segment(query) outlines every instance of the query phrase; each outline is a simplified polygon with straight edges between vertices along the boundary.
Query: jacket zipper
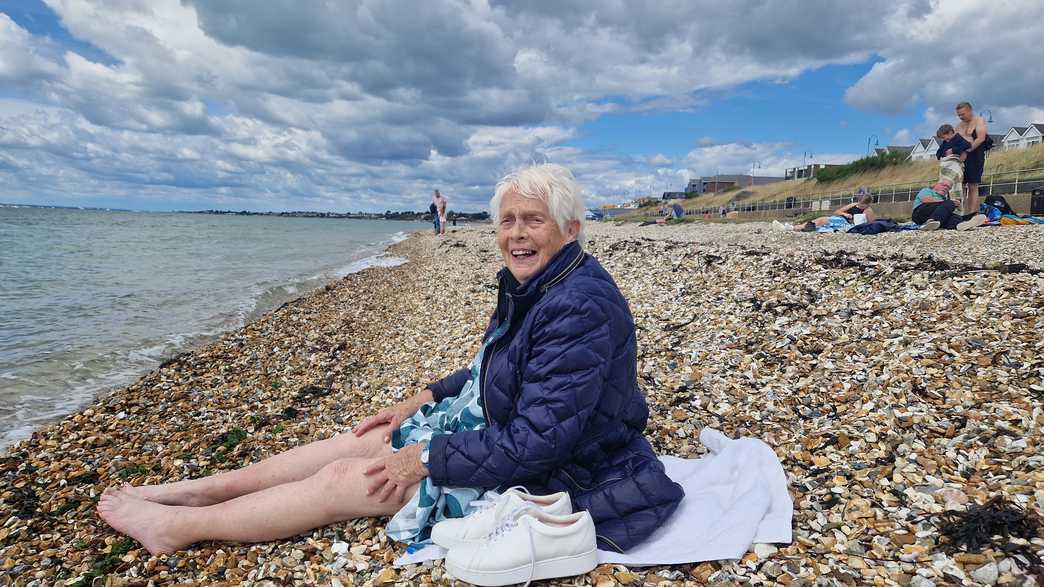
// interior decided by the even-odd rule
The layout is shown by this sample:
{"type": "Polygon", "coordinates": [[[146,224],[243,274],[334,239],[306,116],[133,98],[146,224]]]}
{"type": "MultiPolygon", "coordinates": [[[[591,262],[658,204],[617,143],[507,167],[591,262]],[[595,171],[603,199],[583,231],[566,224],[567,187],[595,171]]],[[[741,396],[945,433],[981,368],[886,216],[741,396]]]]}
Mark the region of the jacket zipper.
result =
{"type": "Polygon", "coordinates": [[[617,481],[624,479],[624,477],[613,478],[603,481],[593,488],[585,486],[581,484],[570,474],[564,469],[562,469],[562,473],[566,475],[572,483],[580,489],[584,491],[591,491],[610,482],[617,481]]]}
{"type": "MultiPolygon", "coordinates": [[[[482,406],[484,418],[487,426],[489,426],[491,422],[487,409],[485,394],[488,382],[489,372],[488,366],[490,365],[492,357],[498,349],[499,344],[507,334],[506,330],[498,340],[494,342],[487,353],[483,356],[482,379],[480,386],[480,399],[482,406]]],[[[505,320],[508,330],[510,330],[513,311],[513,299],[508,296],[508,311],[505,320]]]]}
{"type": "Polygon", "coordinates": [[[618,546],[615,542],[608,538],[602,535],[596,534],[596,538],[603,540],[609,544],[617,550],[617,552],[622,553],[624,552],[623,549],[618,546]]]}

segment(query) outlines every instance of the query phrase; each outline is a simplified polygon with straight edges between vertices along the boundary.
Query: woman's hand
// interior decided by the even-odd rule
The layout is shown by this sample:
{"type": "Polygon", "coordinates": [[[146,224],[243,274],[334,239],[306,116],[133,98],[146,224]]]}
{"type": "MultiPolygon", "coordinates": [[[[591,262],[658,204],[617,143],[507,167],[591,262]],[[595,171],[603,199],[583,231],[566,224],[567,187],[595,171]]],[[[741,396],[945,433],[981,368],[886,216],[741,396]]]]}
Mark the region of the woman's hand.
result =
{"type": "Polygon", "coordinates": [[[353,433],[358,437],[379,426],[387,424],[388,426],[384,440],[386,443],[391,441],[391,436],[394,430],[398,429],[402,422],[413,415],[423,404],[433,400],[431,390],[425,389],[414,396],[382,410],[376,414],[365,419],[353,429],[353,433]]]}
{"type": "Polygon", "coordinates": [[[378,495],[378,501],[383,503],[390,497],[394,495],[397,503],[402,503],[406,496],[406,492],[415,484],[428,475],[427,467],[420,461],[420,455],[424,447],[418,442],[407,446],[395,453],[376,462],[365,470],[364,474],[371,480],[367,488],[367,495],[378,495]]]}

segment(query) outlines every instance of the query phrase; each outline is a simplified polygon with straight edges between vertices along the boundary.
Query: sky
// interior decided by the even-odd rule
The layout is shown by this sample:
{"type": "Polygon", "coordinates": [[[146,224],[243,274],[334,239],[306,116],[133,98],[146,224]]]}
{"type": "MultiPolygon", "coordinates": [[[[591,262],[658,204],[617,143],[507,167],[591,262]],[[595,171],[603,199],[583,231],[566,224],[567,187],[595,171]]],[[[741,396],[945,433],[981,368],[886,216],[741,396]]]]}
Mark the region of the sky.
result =
{"type": "Polygon", "coordinates": [[[425,209],[435,187],[449,197],[451,210],[485,210],[498,177],[519,166],[550,161],[568,166],[578,178],[590,206],[683,188],[690,178],[728,172],[775,176],[805,161],[844,162],[863,156],[872,145],[909,144],[954,120],[953,106],[964,99],[992,118],[991,133],[1044,118],[1044,44],[1040,37],[1044,6],[1040,0],[900,0],[858,3],[823,0],[662,0],[655,2],[608,0],[493,2],[482,0],[346,0],[334,2],[279,0],[0,0],[0,202],[167,210],[188,209],[370,211],[425,209]]]}

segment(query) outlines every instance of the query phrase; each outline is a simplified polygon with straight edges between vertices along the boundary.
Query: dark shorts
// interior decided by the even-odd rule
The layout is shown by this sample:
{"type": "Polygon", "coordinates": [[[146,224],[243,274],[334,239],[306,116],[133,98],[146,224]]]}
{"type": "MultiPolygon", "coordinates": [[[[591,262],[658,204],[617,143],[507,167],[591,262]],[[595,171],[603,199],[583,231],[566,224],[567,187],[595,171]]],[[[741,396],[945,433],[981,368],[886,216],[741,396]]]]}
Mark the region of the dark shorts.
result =
{"type": "Polygon", "coordinates": [[[985,155],[985,151],[981,146],[968,154],[968,156],[964,164],[964,183],[979,184],[981,181],[984,169],[985,155]]]}

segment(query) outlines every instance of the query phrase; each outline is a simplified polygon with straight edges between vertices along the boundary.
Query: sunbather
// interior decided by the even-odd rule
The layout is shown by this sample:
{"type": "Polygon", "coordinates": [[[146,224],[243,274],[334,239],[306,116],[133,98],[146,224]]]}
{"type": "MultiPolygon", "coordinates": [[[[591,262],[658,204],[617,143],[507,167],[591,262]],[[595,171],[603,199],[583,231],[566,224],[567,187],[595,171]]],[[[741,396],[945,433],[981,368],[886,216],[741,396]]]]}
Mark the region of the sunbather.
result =
{"type": "Polygon", "coordinates": [[[865,222],[871,222],[877,219],[876,215],[871,207],[873,196],[865,193],[856,196],[853,202],[845,205],[834,211],[832,215],[820,217],[802,224],[794,225],[777,221],[772,222],[775,228],[782,230],[793,230],[803,232],[813,232],[822,227],[829,227],[834,228],[838,231],[845,231],[855,225],[856,215],[863,214],[865,222]]]}

